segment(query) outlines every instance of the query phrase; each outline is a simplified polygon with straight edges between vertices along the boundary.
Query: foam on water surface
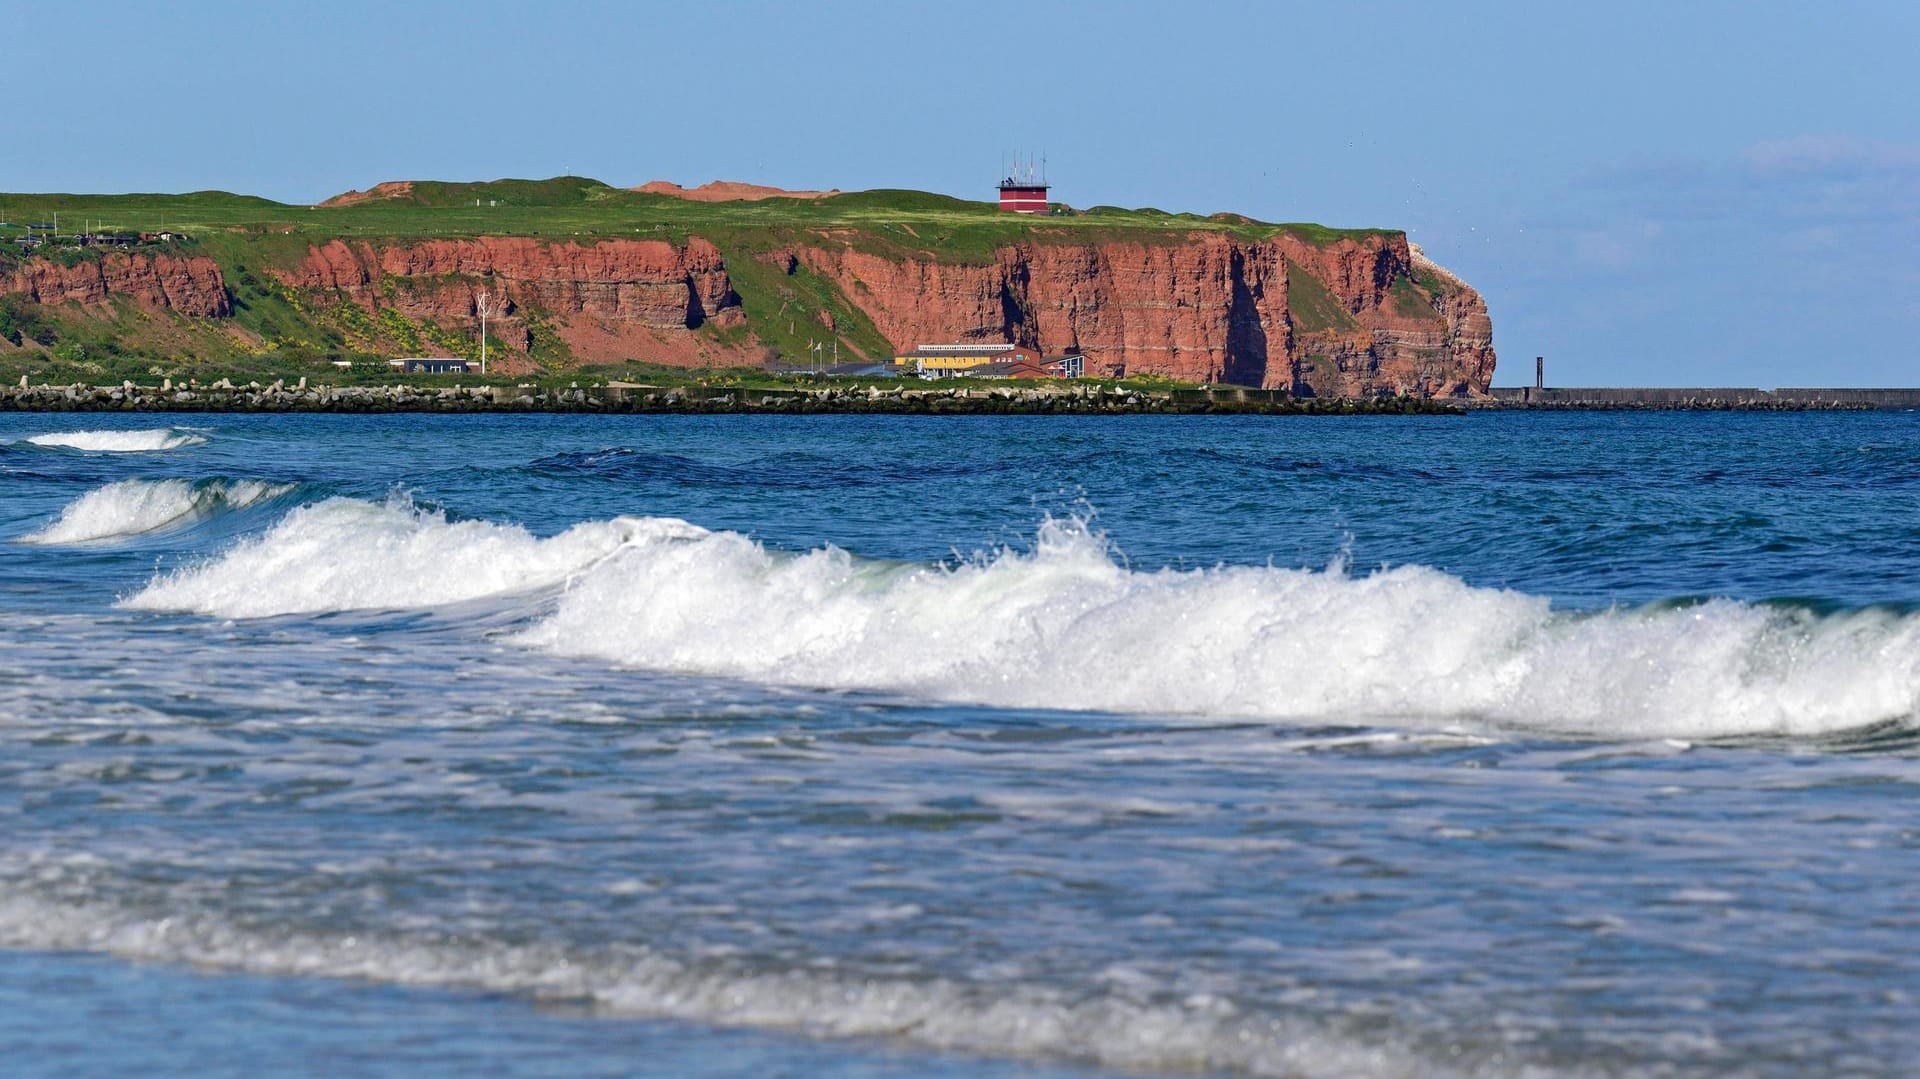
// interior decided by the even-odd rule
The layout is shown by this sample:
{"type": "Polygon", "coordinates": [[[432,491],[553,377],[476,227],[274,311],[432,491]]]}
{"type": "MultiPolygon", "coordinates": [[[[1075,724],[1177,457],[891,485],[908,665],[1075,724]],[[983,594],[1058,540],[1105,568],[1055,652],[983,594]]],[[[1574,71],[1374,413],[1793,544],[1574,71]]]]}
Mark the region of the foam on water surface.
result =
{"type": "Polygon", "coordinates": [[[176,428],[157,428],[138,430],[92,430],[48,433],[29,436],[25,441],[36,446],[77,450],[87,452],[128,453],[165,451],[204,444],[208,441],[203,435],[176,428]]]}
{"type": "Polygon", "coordinates": [[[136,479],[120,481],[95,489],[66,506],[53,522],[20,538],[20,542],[41,545],[64,545],[112,542],[187,524],[229,510],[242,509],[291,492],[295,486],[252,480],[191,482],[179,479],[157,480],[136,479]]]}
{"type": "Polygon", "coordinates": [[[155,918],[95,905],[56,904],[17,893],[0,893],[0,947],[75,950],[257,974],[337,977],[407,985],[478,989],[588,1005],[605,1014],[685,1020],[714,1026],[785,1030],[818,1037],[895,1040],[920,1047],[998,1057],[1067,1060],[1144,1073],[1226,1072],[1260,1077],[1422,1079],[1475,1075],[1574,1075],[1569,1071],[1502,1065],[1495,1046],[1455,1047],[1451,1062],[1397,1043],[1390,1033],[1365,1040],[1337,1032],[1321,1020],[1239,1008],[1228,999],[1202,994],[1164,1000],[1125,982],[1091,993],[1038,984],[974,984],[949,978],[903,978],[672,956],[639,947],[583,953],[552,945],[416,938],[388,933],[267,933],[213,916],[181,914],[155,918]]]}
{"type": "Polygon", "coordinates": [[[335,499],[296,511],[268,532],[207,563],[156,579],[124,604],[241,617],[352,609],[427,607],[559,585],[558,608],[516,638],[527,647],[641,668],[796,686],[874,690],[990,706],[1423,726],[1471,724],[1616,738],[1825,735],[1913,717],[1920,706],[1920,618],[1878,609],[1832,614],[1723,601],[1573,614],[1555,612],[1546,598],[1471,585],[1418,565],[1356,576],[1345,571],[1246,567],[1145,571],[1131,569],[1079,521],[1047,522],[1030,552],[1004,549],[946,566],[864,560],[830,545],[797,555],[771,550],[738,533],[703,529],[673,518],[623,518],[581,524],[545,540],[512,525],[450,520],[404,503],[335,499]]]}
{"type": "Polygon", "coordinates": [[[660,518],[624,518],[580,524],[552,538],[538,538],[520,527],[473,520],[452,522],[444,514],[420,509],[402,495],[381,503],[336,497],[296,509],[262,536],[247,540],[217,558],[156,579],[123,603],[129,608],[185,610],[225,617],[253,617],[343,610],[429,607],[556,585],[626,545],[655,543],[706,533],[682,521],[660,518]]]}

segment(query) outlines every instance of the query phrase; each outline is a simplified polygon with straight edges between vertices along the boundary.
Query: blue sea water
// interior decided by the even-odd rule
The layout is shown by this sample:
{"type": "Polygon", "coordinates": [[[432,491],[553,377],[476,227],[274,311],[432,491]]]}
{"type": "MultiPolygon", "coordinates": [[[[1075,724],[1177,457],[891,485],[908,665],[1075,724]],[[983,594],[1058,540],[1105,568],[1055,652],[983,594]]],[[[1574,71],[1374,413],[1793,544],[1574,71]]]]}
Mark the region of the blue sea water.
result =
{"type": "Polygon", "coordinates": [[[0,416],[0,1042],[8,1074],[1533,1076],[1903,1074],[1920,1052],[1920,415],[1497,414],[1404,418],[0,416]]]}

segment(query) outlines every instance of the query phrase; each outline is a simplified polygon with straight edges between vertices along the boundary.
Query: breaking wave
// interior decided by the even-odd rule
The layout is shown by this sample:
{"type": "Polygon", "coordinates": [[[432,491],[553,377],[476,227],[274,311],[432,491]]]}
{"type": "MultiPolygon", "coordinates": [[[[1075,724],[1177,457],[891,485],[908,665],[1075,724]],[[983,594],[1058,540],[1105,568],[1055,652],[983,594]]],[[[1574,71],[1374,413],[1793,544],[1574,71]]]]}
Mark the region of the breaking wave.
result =
{"type": "Polygon", "coordinates": [[[796,555],[770,550],[745,536],[658,517],[584,523],[546,540],[498,523],[448,520],[405,504],[334,500],[297,510],[272,530],[209,563],[158,579],[125,604],[237,617],[358,608],[420,607],[563,584],[555,609],[516,638],[528,647],[635,667],[812,687],[875,690],[992,706],[1421,726],[1473,724],[1604,737],[1826,736],[1888,722],[1909,723],[1920,708],[1920,617],[1879,608],[1833,613],[1722,600],[1585,613],[1555,612],[1545,597],[1473,586],[1437,570],[1412,565],[1373,573],[1237,566],[1185,571],[1130,569],[1082,522],[1047,522],[1031,551],[998,550],[952,566],[863,560],[831,546],[796,555]]]}
{"type": "Polygon", "coordinates": [[[55,521],[19,539],[23,543],[46,545],[101,543],[152,533],[191,523],[224,511],[244,508],[291,492],[295,485],[248,480],[235,481],[135,480],[119,481],[89,492],[65,507],[55,521]]]}
{"type": "Polygon", "coordinates": [[[209,914],[142,916],[97,903],[51,902],[20,893],[0,895],[0,946],[41,950],[84,950],[144,961],[176,962],[253,974],[348,978],[403,985],[475,989],[590,1005],[609,1014],[692,1021],[716,1026],[784,1030],[815,1037],[886,1039],[941,1050],[1014,1058],[1064,1059],[1144,1072],[1223,1072],[1294,1079],[1544,1074],[1524,1065],[1503,1064],[1495,1045],[1463,1046],[1456,1034],[1445,1064],[1380,1030],[1366,1041],[1336,1032],[1327,1021],[1239,1005],[1207,994],[1181,996],[1002,982],[985,985],[947,978],[864,976],[856,971],[678,958],[631,944],[594,952],[557,945],[493,942],[480,935],[306,932],[243,926],[209,914]]]}
{"type": "Polygon", "coordinates": [[[473,520],[452,522],[441,513],[422,510],[402,495],[383,503],[336,497],[295,509],[263,535],[244,541],[218,559],[164,575],[121,604],[131,608],[183,610],[225,617],[255,617],[340,610],[430,607],[554,586],[628,544],[649,545],[705,531],[672,519],[621,518],[578,525],[552,538],[539,538],[518,527],[473,520]]]}
{"type": "Polygon", "coordinates": [[[200,434],[173,428],[158,428],[141,430],[109,430],[60,432],[29,436],[25,441],[36,446],[72,449],[89,452],[150,452],[171,450],[206,443],[207,439],[200,434]]]}

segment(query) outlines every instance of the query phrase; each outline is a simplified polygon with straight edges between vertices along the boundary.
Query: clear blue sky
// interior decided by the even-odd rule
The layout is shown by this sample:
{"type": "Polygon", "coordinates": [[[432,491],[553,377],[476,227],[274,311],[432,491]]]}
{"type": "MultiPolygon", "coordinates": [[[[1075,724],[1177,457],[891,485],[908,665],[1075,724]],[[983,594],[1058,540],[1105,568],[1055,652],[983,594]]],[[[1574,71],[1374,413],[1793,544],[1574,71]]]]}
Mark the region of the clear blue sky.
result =
{"type": "Polygon", "coordinates": [[[1487,294],[1505,385],[1531,381],[1532,356],[1546,353],[1553,384],[1920,385],[1920,3],[1269,3],[524,3],[0,3],[0,191],[233,190],[304,202],[384,179],[588,175],[615,183],[740,179],[800,187],[915,187],[986,199],[1004,150],[1045,150],[1058,199],[1408,229],[1414,240],[1487,294]]]}

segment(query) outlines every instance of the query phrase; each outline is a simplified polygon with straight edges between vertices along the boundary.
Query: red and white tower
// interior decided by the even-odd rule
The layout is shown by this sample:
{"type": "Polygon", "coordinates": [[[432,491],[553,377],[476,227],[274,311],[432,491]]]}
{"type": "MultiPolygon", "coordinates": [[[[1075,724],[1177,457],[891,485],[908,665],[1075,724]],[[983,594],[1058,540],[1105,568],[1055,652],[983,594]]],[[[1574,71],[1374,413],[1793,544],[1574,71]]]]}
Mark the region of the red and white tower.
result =
{"type": "Polygon", "coordinates": [[[1031,160],[1026,161],[1023,178],[1021,164],[1016,154],[1013,167],[1009,169],[999,185],[999,207],[1001,211],[1023,213],[1046,213],[1048,208],[1048,185],[1045,179],[1043,156],[1039,179],[1035,180],[1035,170],[1031,160]]]}

